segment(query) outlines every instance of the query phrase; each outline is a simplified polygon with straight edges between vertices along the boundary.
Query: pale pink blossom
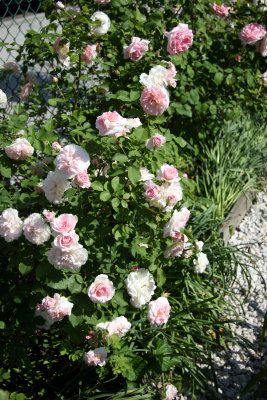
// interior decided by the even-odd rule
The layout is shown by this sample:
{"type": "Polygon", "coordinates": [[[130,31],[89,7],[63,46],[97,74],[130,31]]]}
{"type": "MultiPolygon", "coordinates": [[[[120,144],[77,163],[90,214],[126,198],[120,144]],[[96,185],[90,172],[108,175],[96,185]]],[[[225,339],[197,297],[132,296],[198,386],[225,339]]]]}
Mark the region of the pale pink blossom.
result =
{"type": "Polygon", "coordinates": [[[79,187],[84,188],[90,188],[91,184],[90,179],[89,180],[90,176],[87,172],[88,171],[82,171],[75,176],[74,181],[79,187]]]}
{"type": "Polygon", "coordinates": [[[58,78],[55,76],[54,75],[52,79],[53,83],[57,83],[58,82],[58,78]]]}
{"type": "Polygon", "coordinates": [[[153,149],[157,150],[160,147],[166,142],[166,138],[164,136],[157,133],[155,133],[155,135],[148,139],[145,144],[146,148],[150,150],[153,149]]]}
{"type": "Polygon", "coordinates": [[[65,5],[60,1],[56,2],[56,4],[57,8],[62,9],[66,8],[65,7],[65,5]]]}
{"type": "Polygon", "coordinates": [[[51,146],[54,151],[58,152],[62,150],[62,146],[57,142],[53,142],[51,146]]]}
{"type": "Polygon", "coordinates": [[[190,211],[185,207],[183,207],[179,212],[175,210],[171,218],[164,227],[164,228],[163,238],[170,237],[173,239],[177,239],[180,232],[180,230],[184,228],[190,216],[190,211]]]}
{"type": "Polygon", "coordinates": [[[141,39],[138,37],[132,37],[132,41],[130,45],[129,46],[125,46],[123,47],[124,57],[126,59],[130,58],[133,61],[138,61],[144,56],[146,51],[148,51],[148,47],[149,41],[141,39]]]}
{"type": "Polygon", "coordinates": [[[262,57],[266,57],[267,55],[267,33],[261,42],[259,42],[259,45],[257,49],[261,54],[262,57]]]}
{"type": "Polygon", "coordinates": [[[165,212],[170,212],[178,202],[182,200],[183,194],[182,188],[179,182],[173,182],[169,184],[168,182],[164,182],[163,185],[162,185],[155,189],[157,189],[157,196],[151,197],[150,200],[147,196],[150,206],[152,206],[161,209],[165,212]]]}
{"type": "Polygon", "coordinates": [[[113,287],[113,282],[109,280],[108,276],[104,274],[101,274],[96,277],[94,282],[92,283],[88,289],[88,295],[91,301],[95,302],[96,303],[104,303],[110,300],[114,296],[115,292],[114,285],[113,287]]]}
{"type": "Polygon", "coordinates": [[[188,249],[190,245],[190,242],[188,242],[188,239],[186,235],[184,235],[178,234],[176,240],[170,245],[166,248],[164,255],[165,258],[170,258],[174,259],[176,257],[181,257],[184,251],[188,249]]]}
{"type": "Polygon", "coordinates": [[[195,272],[198,273],[203,273],[205,271],[206,267],[209,263],[209,261],[205,253],[201,252],[200,251],[197,255],[197,259],[196,259],[193,261],[194,267],[195,272]]]}
{"type": "Polygon", "coordinates": [[[130,329],[131,327],[131,323],[124,316],[120,316],[111,321],[106,322],[97,324],[96,327],[107,330],[108,332],[108,336],[113,336],[111,335],[117,334],[120,338],[124,336],[130,329]]]}
{"type": "Polygon", "coordinates": [[[63,39],[63,37],[59,37],[55,42],[54,41],[53,48],[55,52],[58,56],[58,58],[61,64],[62,64],[66,67],[68,67],[71,65],[70,61],[70,57],[68,56],[69,48],[69,42],[66,43],[62,45],[60,45],[60,43],[63,39]]]}
{"type": "Polygon", "coordinates": [[[73,231],[74,231],[76,225],[78,221],[78,217],[76,215],[70,214],[62,214],[55,218],[53,219],[50,225],[52,229],[54,237],[55,236],[59,234],[64,235],[68,235],[73,231]]]}
{"type": "Polygon", "coordinates": [[[218,5],[215,1],[211,7],[211,9],[212,13],[220,17],[220,18],[224,18],[224,17],[228,16],[228,9],[224,4],[218,5]]]}
{"type": "Polygon", "coordinates": [[[195,246],[197,250],[201,252],[203,248],[204,242],[202,241],[197,241],[197,239],[195,242],[195,246]]]}
{"type": "Polygon", "coordinates": [[[264,85],[266,85],[267,83],[267,71],[265,71],[260,78],[262,79],[264,85]]]}
{"type": "Polygon", "coordinates": [[[180,23],[174,28],[173,28],[171,32],[165,32],[165,36],[168,38],[168,42],[167,51],[172,55],[177,55],[184,52],[188,50],[188,48],[192,45],[193,41],[193,33],[191,29],[189,29],[187,24],[180,23]]]}
{"type": "Polygon", "coordinates": [[[91,20],[100,22],[100,26],[93,26],[91,29],[93,34],[97,35],[98,36],[104,35],[109,29],[111,23],[109,18],[108,15],[103,12],[99,11],[97,11],[91,16],[91,20]]]}
{"type": "Polygon", "coordinates": [[[110,2],[110,0],[109,0],[93,0],[96,2],[94,3],[105,4],[110,2]]]}
{"type": "Polygon", "coordinates": [[[55,217],[55,212],[50,211],[45,209],[46,210],[43,210],[42,214],[44,215],[46,222],[52,222],[55,217]]]}
{"type": "Polygon", "coordinates": [[[66,176],[56,171],[49,171],[48,175],[47,176],[42,183],[42,190],[45,194],[45,196],[49,202],[57,204],[62,202],[63,200],[63,196],[65,191],[71,188],[71,185],[66,176]]]}
{"type": "Polygon", "coordinates": [[[92,45],[90,45],[88,44],[83,50],[81,56],[82,61],[84,61],[87,66],[91,66],[93,62],[97,55],[97,50],[96,52],[97,46],[96,44],[92,45]]]}
{"type": "Polygon", "coordinates": [[[36,213],[34,213],[30,215],[24,220],[23,227],[23,232],[26,239],[30,242],[38,245],[42,244],[48,240],[49,240],[51,233],[49,226],[46,224],[41,215],[42,214],[36,213]]]}
{"type": "Polygon", "coordinates": [[[20,98],[22,101],[29,97],[29,96],[33,89],[33,84],[30,82],[28,82],[22,89],[22,91],[20,95],[20,98]]]}
{"type": "Polygon", "coordinates": [[[139,243],[139,247],[143,247],[148,248],[148,245],[145,243],[139,243]]]}
{"type": "Polygon", "coordinates": [[[164,87],[160,86],[153,86],[151,87],[145,87],[141,95],[141,104],[145,112],[150,115],[161,115],[168,108],[169,104],[169,95],[167,91],[164,87]]]}
{"type": "Polygon", "coordinates": [[[11,62],[6,62],[3,67],[3,70],[10,73],[18,74],[20,72],[20,68],[17,63],[11,62]]]}
{"type": "Polygon", "coordinates": [[[260,40],[263,39],[266,34],[266,30],[261,24],[253,23],[249,23],[251,24],[245,26],[240,33],[239,36],[243,44],[248,44],[253,45],[260,40]]]}
{"type": "Polygon", "coordinates": [[[134,307],[139,308],[143,305],[149,302],[156,288],[155,282],[151,273],[147,269],[141,268],[136,271],[130,273],[124,282],[125,282],[129,296],[131,297],[131,303],[134,307]]]}
{"type": "Polygon", "coordinates": [[[28,141],[24,138],[18,138],[10,145],[5,147],[5,152],[7,156],[11,159],[16,160],[24,160],[33,155],[34,151],[34,149],[28,141]]]}
{"type": "Polygon", "coordinates": [[[174,78],[176,74],[176,70],[174,65],[170,62],[163,61],[163,62],[168,64],[168,69],[162,66],[163,65],[158,65],[150,69],[149,74],[142,73],[140,76],[139,82],[146,87],[162,86],[166,88],[169,85],[173,87],[176,87],[176,81],[174,78]]]}
{"type": "Polygon", "coordinates": [[[96,128],[98,129],[101,136],[112,135],[121,131],[125,128],[125,118],[123,118],[120,114],[115,111],[112,112],[108,111],[109,112],[105,112],[96,118],[96,128]]]}
{"type": "Polygon", "coordinates": [[[56,268],[70,270],[70,271],[79,269],[83,265],[87,262],[88,257],[88,253],[86,249],[81,245],[78,247],[68,251],[61,251],[58,247],[53,247],[48,251],[47,256],[48,262],[56,267],[56,268]]]}
{"type": "Polygon", "coordinates": [[[89,155],[86,150],[79,146],[74,144],[72,144],[64,147],[59,153],[56,158],[55,162],[57,171],[64,175],[68,178],[72,178],[76,175],[85,170],[89,167],[90,163],[90,159],[89,155]]]}
{"type": "Polygon", "coordinates": [[[71,251],[75,249],[82,248],[82,246],[78,243],[79,239],[79,236],[73,231],[65,235],[60,234],[55,237],[53,244],[53,246],[58,248],[62,251],[67,251],[67,252],[71,251]]]}
{"type": "Polygon", "coordinates": [[[177,388],[173,385],[172,384],[168,384],[166,387],[166,397],[162,400],[174,400],[178,393],[178,392],[177,388]]]}
{"type": "Polygon", "coordinates": [[[98,366],[103,367],[101,366],[105,365],[105,361],[107,356],[107,353],[104,347],[100,347],[90,351],[84,354],[84,360],[86,364],[94,366],[98,366]]]}
{"type": "Polygon", "coordinates": [[[7,106],[8,101],[7,98],[6,94],[0,89],[0,108],[6,108],[7,106]]]}
{"type": "Polygon", "coordinates": [[[21,219],[19,218],[17,209],[9,208],[5,210],[1,213],[0,220],[0,236],[3,237],[6,242],[10,242],[19,238],[22,233],[23,223],[21,219]]]}
{"type": "Polygon", "coordinates": [[[149,321],[154,326],[161,326],[167,322],[169,318],[170,314],[171,307],[166,297],[160,297],[157,299],[149,303],[149,307],[147,317],[149,321]]]}
{"type": "Polygon", "coordinates": [[[178,171],[173,165],[163,164],[158,172],[157,178],[162,181],[171,182],[178,182],[180,179],[178,175],[178,171]]]}
{"type": "Polygon", "coordinates": [[[148,201],[153,200],[158,198],[161,190],[163,189],[152,181],[150,180],[148,181],[146,181],[143,186],[145,190],[145,191],[143,194],[148,201]]]}
{"type": "Polygon", "coordinates": [[[73,304],[67,300],[67,298],[56,293],[53,298],[47,296],[43,299],[41,304],[37,304],[36,309],[35,316],[41,316],[46,322],[41,326],[38,327],[44,329],[49,329],[53,323],[57,321],[61,321],[64,317],[71,315],[72,307],[73,309],[73,304]]]}
{"type": "Polygon", "coordinates": [[[188,174],[186,173],[185,172],[182,176],[185,178],[188,178],[188,174]]]}
{"type": "Polygon", "coordinates": [[[140,177],[139,181],[147,181],[153,179],[155,176],[149,172],[147,168],[143,167],[142,166],[139,170],[141,175],[141,179],[140,177]]]}

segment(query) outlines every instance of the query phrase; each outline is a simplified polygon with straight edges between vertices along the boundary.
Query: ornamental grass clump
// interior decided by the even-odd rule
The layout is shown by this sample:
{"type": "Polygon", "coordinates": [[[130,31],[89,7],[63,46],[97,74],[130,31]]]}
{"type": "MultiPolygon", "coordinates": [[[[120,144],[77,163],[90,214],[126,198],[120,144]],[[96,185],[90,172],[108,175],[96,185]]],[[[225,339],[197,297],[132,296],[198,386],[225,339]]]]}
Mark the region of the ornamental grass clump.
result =
{"type": "MultiPolygon", "coordinates": [[[[69,5],[48,0],[46,4],[46,14],[50,21],[40,34],[29,31],[17,61],[23,58],[22,72],[29,81],[19,104],[14,107],[15,114],[3,114],[1,129],[3,136],[1,199],[0,234],[3,246],[5,268],[0,278],[3,295],[3,317],[4,339],[0,352],[4,370],[11,370],[4,389],[22,391],[27,398],[125,398],[133,395],[135,399],[164,398],[169,400],[186,388],[191,394],[213,390],[199,365],[210,365],[210,353],[233,338],[225,314],[224,294],[235,277],[236,255],[232,249],[224,249],[218,234],[219,221],[215,217],[214,208],[206,209],[197,195],[197,184],[187,172],[192,159],[186,152],[195,148],[181,137],[177,114],[190,119],[200,105],[197,82],[188,90],[184,70],[193,78],[198,66],[189,62],[203,52],[204,27],[197,27],[188,14],[188,6],[184,5],[183,21],[179,24],[168,3],[165,12],[153,3],[136,7],[126,1],[99,1],[89,6],[87,1],[69,5]],[[33,84],[26,71],[39,64],[49,66],[50,77],[43,83],[33,84]],[[8,156],[10,148],[24,132],[14,158],[8,156]],[[189,95],[194,108],[188,105],[184,97],[179,104],[181,93],[189,95]]],[[[192,142],[190,127],[203,117],[193,120],[179,119],[182,131],[188,122],[186,138],[192,142]]],[[[211,29],[219,31],[225,21],[218,19],[211,21],[211,29]]]]}

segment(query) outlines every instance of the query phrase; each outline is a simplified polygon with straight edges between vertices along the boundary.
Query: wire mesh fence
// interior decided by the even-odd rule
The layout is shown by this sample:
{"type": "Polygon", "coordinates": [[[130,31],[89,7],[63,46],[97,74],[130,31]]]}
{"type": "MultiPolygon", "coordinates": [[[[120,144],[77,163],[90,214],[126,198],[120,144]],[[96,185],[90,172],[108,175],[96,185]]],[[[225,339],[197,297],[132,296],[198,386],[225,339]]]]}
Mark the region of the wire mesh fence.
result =
{"type": "MultiPolygon", "coordinates": [[[[5,42],[4,46],[0,46],[0,71],[6,63],[12,62],[16,62],[17,51],[15,49],[18,45],[22,45],[24,42],[24,37],[28,30],[32,29],[39,32],[48,22],[42,10],[42,4],[45,0],[0,0],[0,42],[5,42]]],[[[6,94],[9,99],[13,102],[19,101],[18,90],[20,83],[22,77],[20,73],[15,73],[9,74],[0,72],[0,87],[6,94]]],[[[35,71],[39,75],[42,71],[35,71]]]]}

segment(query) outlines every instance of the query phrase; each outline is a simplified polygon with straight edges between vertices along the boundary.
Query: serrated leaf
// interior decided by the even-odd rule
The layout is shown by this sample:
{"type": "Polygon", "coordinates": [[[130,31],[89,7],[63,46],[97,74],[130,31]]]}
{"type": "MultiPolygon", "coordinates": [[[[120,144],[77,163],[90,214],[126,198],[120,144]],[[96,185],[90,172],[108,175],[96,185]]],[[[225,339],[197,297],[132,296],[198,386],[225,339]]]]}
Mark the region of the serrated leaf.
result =
{"type": "Polygon", "coordinates": [[[55,124],[54,120],[50,119],[48,119],[44,124],[44,129],[49,133],[53,131],[55,127],[55,124]]]}
{"type": "Polygon", "coordinates": [[[111,194],[109,192],[105,191],[103,192],[101,192],[100,197],[101,200],[105,202],[107,201],[111,198],[111,194]]]}
{"type": "Polygon", "coordinates": [[[114,209],[118,208],[119,204],[120,204],[120,200],[117,198],[113,198],[111,204],[112,202],[112,206],[114,209]]]}
{"type": "Polygon", "coordinates": [[[163,286],[166,281],[166,277],[164,272],[161,268],[157,268],[157,286],[161,288],[163,286]]]}
{"type": "Polygon", "coordinates": [[[128,170],[128,176],[130,180],[133,184],[137,183],[139,180],[140,178],[141,180],[141,175],[139,169],[135,167],[131,166],[130,166],[128,170]]]}
{"type": "Polygon", "coordinates": [[[91,183],[91,188],[97,191],[103,191],[103,186],[99,181],[95,181],[91,183]]]}
{"type": "Polygon", "coordinates": [[[118,162],[120,163],[124,163],[128,161],[128,157],[125,155],[121,153],[116,153],[114,157],[113,156],[113,160],[118,162]]]}
{"type": "Polygon", "coordinates": [[[111,185],[114,191],[115,193],[117,189],[119,184],[119,177],[117,176],[115,177],[111,180],[111,185]]]}
{"type": "Polygon", "coordinates": [[[76,275],[71,275],[73,276],[69,277],[68,282],[68,287],[69,291],[73,294],[74,293],[79,293],[81,290],[81,285],[77,282],[76,275]]]}
{"type": "Polygon", "coordinates": [[[217,86],[221,84],[223,80],[224,76],[224,74],[220,72],[217,72],[214,77],[214,81],[217,86]]]}

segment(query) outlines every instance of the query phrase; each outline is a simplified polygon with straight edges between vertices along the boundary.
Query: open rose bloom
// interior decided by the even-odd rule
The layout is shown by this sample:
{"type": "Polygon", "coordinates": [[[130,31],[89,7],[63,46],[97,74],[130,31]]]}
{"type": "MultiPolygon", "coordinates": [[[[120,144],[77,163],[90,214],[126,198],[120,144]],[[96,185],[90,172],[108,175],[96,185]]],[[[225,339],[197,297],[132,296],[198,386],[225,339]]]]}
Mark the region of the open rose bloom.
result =
{"type": "Polygon", "coordinates": [[[57,321],[61,321],[65,316],[71,315],[72,307],[73,309],[73,304],[67,300],[67,298],[56,293],[53,298],[48,296],[43,299],[41,304],[38,304],[36,307],[35,316],[41,316],[45,321],[43,325],[38,327],[44,329],[49,329],[53,323],[57,321]]]}
{"type": "Polygon", "coordinates": [[[129,46],[125,46],[123,47],[124,57],[126,59],[130,58],[133,61],[139,61],[145,54],[145,53],[148,49],[148,47],[149,41],[141,39],[138,37],[132,37],[132,42],[129,46]]]}
{"type": "Polygon", "coordinates": [[[174,400],[178,393],[178,392],[177,388],[173,385],[172,384],[168,384],[166,387],[166,397],[162,400],[174,400]]]}
{"type": "Polygon", "coordinates": [[[59,61],[65,66],[68,67],[70,66],[70,57],[68,56],[69,48],[69,44],[68,42],[62,45],[60,43],[63,39],[64,38],[60,37],[54,42],[53,47],[53,48],[58,57],[59,61]]]}
{"type": "Polygon", "coordinates": [[[160,65],[158,65],[150,69],[149,74],[142,73],[139,80],[141,84],[143,84],[145,87],[162,86],[166,88],[169,85],[175,88],[176,86],[176,81],[174,78],[176,75],[176,69],[173,63],[164,61],[162,62],[167,63],[169,68],[165,68],[164,66],[160,65]]]}
{"type": "Polygon", "coordinates": [[[61,150],[56,158],[55,162],[56,166],[56,171],[57,171],[64,175],[68,178],[72,178],[78,174],[85,171],[89,167],[90,163],[90,159],[89,155],[86,150],[79,146],[74,144],[66,146],[61,150]]]}
{"type": "Polygon", "coordinates": [[[254,23],[250,23],[250,24],[244,27],[240,33],[239,36],[243,44],[247,44],[252,45],[256,44],[259,41],[263,39],[266,34],[266,29],[260,24],[254,23]]]}
{"type": "Polygon", "coordinates": [[[125,280],[126,288],[127,286],[127,291],[131,298],[131,303],[135,308],[139,308],[143,305],[150,301],[156,287],[155,282],[151,273],[147,269],[141,268],[136,271],[131,272],[125,280]]]}
{"type": "Polygon", "coordinates": [[[16,160],[26,160],[27,158],[32,156],[34,152],[34,149],[28,141],[24,138],[18,138],[10,145],[5,147],[5,151],[7,156],[11,159],[16,160]]]}
{"type": "Polygon", "coordinates": [[[154,115],[154,116],[163,114],[163,113],[169,106],[169,95],[167,91],[164,87],[160,86],[153,86],[151,87],[145,87],[141,95],[141,104],[145,112],[150,115],[154,115]]]}
{"type": "Polygon", "coordinates": [[[95,45],[88,45],[84,48],[82,53],[81,56],[82,61],[84,61],[87,66],[91,66],[93,62],[97,55],[97,50],[96,52],[97,46],[97,45],[93,44],[95,45]]]}
{"type": "Polygon", "coordinates": [[[101,136],[114,136],[112,137],[126,136],[126,133],[129,133],[131,129],[136,128],[142,125],[139,118],[125,118],[121,116],[118,112],[114,111],[109,111],[104,113],[97,117],[96,122],[96,128],[98,129],[101,136]]]}
{"type": "Polygon", "coordinates": [[[120,316],[111,321],[106,322],[97,324],[96,327],[99,328],[103,329],[108,331],[108,336],[113,336],[111,335],[117,334],[120,338],[124,336],[130,329],[131,327],[131,323],[124,316],[120,316]]]}
{"type": "Polygon", "coordinates": [[[167,51],[168,51],[170,55],[177,55],[186,51],[187,51],[192,44],[193,42],[193,34],[192,30],[189,29],[187,24],[180,23],[174,28],[173,28],[171,32],[165,32],[165,35],[168,39],[167,51]]]}
{"type": "Polygon", "coordinates": [[[166,297],[159,297],[157,300],[150,302],[147,317],[153,326],[161,326],[167,322],[169,318],[170,314],[171,307],[166,297]]]}
{"type": "Polygon", "coordinates": [[[103,346],[90,351],[84,354],[84,360],[86,364],[93,366],[98,366],[103,367],[101,366],[105,365],[105,361],[107,357],[107,353],[103,346]]]}
{"type": "Polygon", "coordinates": [[[88,295],[91,301],[95,302],[96,303],[104,303],[110,300],[111,300],[115,293],[115,289],[113,285],[113,282],[109,280],[107,275],[103,274],[101,274],[96,277],[94,282],[92,283],[88,289],[88,295]]]}
{"type": "Polygon", "coordinates": [[[145,144],[146,148],[150,150],[153,149],[157,150],[160,147],[166,142],[166,138],[164,136],[157,133],[154,136],[147,140],[145,144]]]}
{"type": "Polygon", "coordinates": [[[52,219],[51,225],[52,231],[54,235],[62,234],[63,235],[68,235],[74,230],[76,225],[78,221],[78,217],[72,214],[62,214],[56,218],[52,219]]]}
{"type": "Polygon", "coordinates": [[[224,4],[218,5],[217,5],[215,1],[211,7],[211,9],[212,13],[220,17],[220,18],[224,18],[224,17],[228,16],[228,9],[224,4]]]}
{"type": "Polygon", "coordinates": [[[26,239],[30,242],[34,244],[40,245],[49,240],[51,233],[51,231],[49,227],[45,222],[42,217],[40,213],[34,213],[30,215],[24,220],[23,227],[23,232],[26,239]]]}
{"type": "Polygon", "coordinates": [[[4,210],[0,216],[0,236],[3,237],[6,242],[10,242],[17,239],[21,236],[23,227],[23,223],[21,219],[19,218],[17,209],[9,208],[5,210],[4,210]]]}

